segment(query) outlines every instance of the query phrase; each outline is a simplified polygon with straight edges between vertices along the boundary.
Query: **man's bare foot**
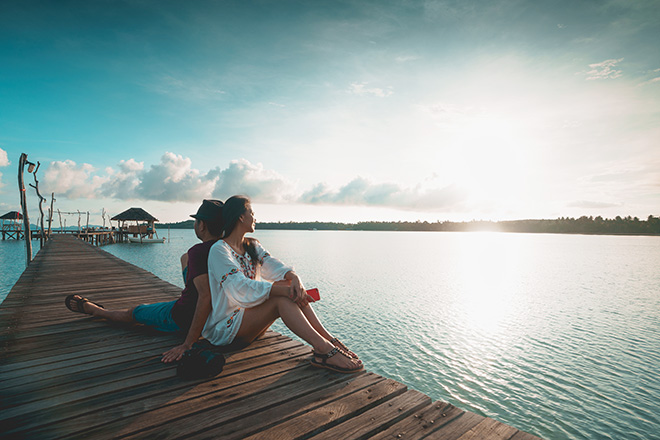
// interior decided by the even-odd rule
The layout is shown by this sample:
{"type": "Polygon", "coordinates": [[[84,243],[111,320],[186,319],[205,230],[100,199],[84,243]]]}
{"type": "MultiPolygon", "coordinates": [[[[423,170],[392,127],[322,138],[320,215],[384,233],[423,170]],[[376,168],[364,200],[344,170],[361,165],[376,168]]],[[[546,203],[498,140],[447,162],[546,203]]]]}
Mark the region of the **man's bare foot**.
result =
{"type": "Polygon", "coordinates": [[[103,306],[99,304],[95,304],[86,298],[81,297],[80,295],[75,294],[67,296],[65,300],[65,304],[71,311],[80,313],[89,314],[94,314],[94,312],[100,309],[103,309],[103,306]]]}

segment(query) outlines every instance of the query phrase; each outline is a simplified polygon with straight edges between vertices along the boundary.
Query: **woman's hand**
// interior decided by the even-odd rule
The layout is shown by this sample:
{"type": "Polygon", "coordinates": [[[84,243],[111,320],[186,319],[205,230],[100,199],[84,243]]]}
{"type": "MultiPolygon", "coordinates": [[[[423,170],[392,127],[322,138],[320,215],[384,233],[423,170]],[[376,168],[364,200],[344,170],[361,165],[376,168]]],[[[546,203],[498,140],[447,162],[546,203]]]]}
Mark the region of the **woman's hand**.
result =
{"type": "Polygon", "coordinates": [[[304,306],[308,301],[311,297],[307,294],[303,284],[299,277],[294,273],[290,273],[288,278],[291,282],[289,289],[289,298],[300,306],[304,306]]]}
{"type": "Polygon", "coordinates": [[[180,360],[185,352],[186,351],[192,348],[192,345],[184,343],[180,345],[171,349],[163,354],[161,361],[167,363],[174,362],[180,360]]]}

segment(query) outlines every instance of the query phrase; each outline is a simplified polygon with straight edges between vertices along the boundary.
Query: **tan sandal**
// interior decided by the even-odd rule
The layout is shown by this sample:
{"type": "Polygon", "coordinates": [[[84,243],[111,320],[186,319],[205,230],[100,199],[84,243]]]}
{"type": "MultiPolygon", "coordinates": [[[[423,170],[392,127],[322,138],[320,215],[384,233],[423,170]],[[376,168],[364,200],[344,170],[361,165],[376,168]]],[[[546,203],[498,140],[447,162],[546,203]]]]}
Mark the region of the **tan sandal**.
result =
{"type": "Polygon", "coordinates": [[[353,359],[359,359],[357,355],[349,349],[348,348],[348,347],[335,337],[335,338],[331,339],[329,342],[347,354],[353,359]]]}
{"type": "Polygon", "coordinates": [[[333,365],[328,364],[327,360],[337,354],[340,354],[350,359],[352,359],[348,354],[344,352],[336,347],[326,354],[324,354],[313,352],[313,357],[322,359],[319,363],[315,358],[310,361],[311,365],[318,368],[322,368],[341,373],[349,374],[350,373],[355,373],[363,370],[364,366],[360,363],[354,368],[345,368],[333,365]]]}

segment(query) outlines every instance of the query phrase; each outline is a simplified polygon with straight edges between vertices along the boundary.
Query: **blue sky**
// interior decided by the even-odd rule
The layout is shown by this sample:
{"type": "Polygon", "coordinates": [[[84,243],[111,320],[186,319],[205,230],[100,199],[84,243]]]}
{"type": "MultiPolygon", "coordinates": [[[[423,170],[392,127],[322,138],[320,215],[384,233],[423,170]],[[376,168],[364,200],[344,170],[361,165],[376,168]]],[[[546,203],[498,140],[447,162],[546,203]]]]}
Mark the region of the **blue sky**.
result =
{"type": "MultiPolygon", "coordinates": [[[[451,220],[537,218],[589,215],[659,215],[660,194],[660,2],[654,1],[242,1],[2,1],[0,14],[0,212],[18,209],[16,171],[21,151],[42,164],[38,176],[43,194],[55,193],[56,209],[91,211],[93,222],[99,223],[101,208],[113,215],[131,206],[141,206],[163,221],[180,221],[194,211],[202,198],[226,198],[238,192],[252,196],[259,221],[451,220]]],[[[31,210],[37,210],[33,191],[28,200],[31,210]]]]}

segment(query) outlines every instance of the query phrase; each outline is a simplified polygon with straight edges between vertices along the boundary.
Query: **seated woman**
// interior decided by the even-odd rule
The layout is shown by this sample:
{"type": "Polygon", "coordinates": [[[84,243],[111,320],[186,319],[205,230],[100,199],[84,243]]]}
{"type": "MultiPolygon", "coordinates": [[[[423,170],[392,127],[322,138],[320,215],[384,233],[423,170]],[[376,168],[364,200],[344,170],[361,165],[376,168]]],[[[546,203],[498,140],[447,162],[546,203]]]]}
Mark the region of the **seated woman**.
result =
{"type": "Polygon", "coordinates": [[[345,373],[353,373],[363,369],[362,363],[355,354],[324,328],[309,304],[309,299],[302,282],[293,269],[270,255],[256,239],[244,237],[246,233],[254,232],[255,220],[249,198],[242,196],[233,196],[227,200],[223,207],[224,231],[222,239],[217,241],[210,250],[208,263],[212,310],[201,334],[214,345],[225,345],[227,350],[236,350],[246,347],[265,332],[277,318],[281,318],[290,330],[313,347],[312,366],[345,373]]]}

